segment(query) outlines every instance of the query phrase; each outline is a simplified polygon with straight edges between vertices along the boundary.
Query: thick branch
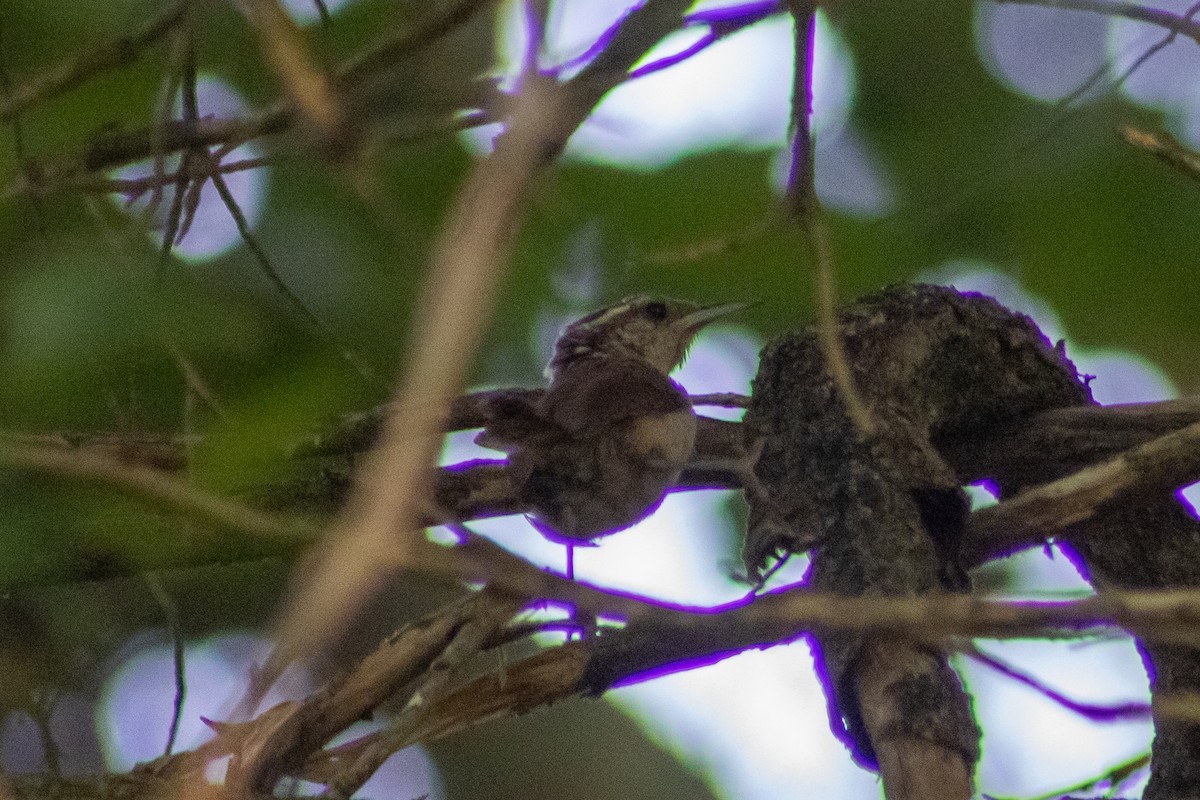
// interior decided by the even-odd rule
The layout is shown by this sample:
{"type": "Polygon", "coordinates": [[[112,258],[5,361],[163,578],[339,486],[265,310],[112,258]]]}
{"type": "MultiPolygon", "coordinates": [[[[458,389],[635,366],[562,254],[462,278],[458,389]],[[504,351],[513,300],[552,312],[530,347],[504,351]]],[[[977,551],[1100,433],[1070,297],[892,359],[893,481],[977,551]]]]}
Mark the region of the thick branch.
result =
{"type": "Polygon", "coordinates": [[[593,695],[651,670],[661,675],[661,668],[676,664],[680,669],[695,666],[695,659],[715,661],[749,648],[768,647],[793,641],[804,633],[843,630],[898,634],[930,642],[953,636],[999,638],[1075,636],[1117,625],[1139,636],[1156,641],[1197,642],[1195,625],[1200,619],[1200,590],[1181,590],[1165,592],[1109,592],[1081,600],[1003,602],[954,593],[901,598],[855,597],[797,590],[699,612],[654,609],[619,631],[605,633],[599,640],[576,690],[593,695]]]}
{"type": "MultiPolygon", "coordinates": [[[[623,629],[604,629],[594,643],[574,642],[550,649],[475,680],[433,702],[420,727],[404,743],[427,742],[479,724],[578,696],[593,696],[648,675],[715,662],[752,648],[765,648],[794,641],[806,632],[866,631],[930,642],[957,636],[999,638],[1072,636],[1104,631],[1114,623],[1156,641],[1196,641],[1195,624],[1200,618],[1200,591],[1110,593],[1075,601],[1006,602],[961,595],[936,595],[907,598],[851,597],[801,591],[793,591],[706,611],[671,610],[650,608],[623,629]]],[[[354,749],[331,751],[341,760],[355,757],[354,749]]],[[[355,673],[348,679],[358,684],[363,678],[355,673]]],[[[350,709],[364,708],[360,702],[353,702],[350,709]]],[[[322,760],[314,756],[309,766],[322,760]]]]}
{"type": "Polygon", "coordinates": [[[1200,480],[1200,422],[1128,450],[1112,460],[1088,467],[1059,480],[1023,492],[1012,499],[974,513],[963,546],[963,559],[970,564],[977,564],[1037,543],[1093,517],[1107,505],[1137,495],[1169,494],[1178,488],[1200,480]]]}
{"type": "MultiPolygon", "coordinates": [[[[389,746],[427,742],[481,723],[573,697],[599,695],[611,687],[670,669],[688,669],[742,652],[794,641],[804,632],[863,631],[903,641],[936,642],[955,637],[1077,636],[1118,624],[1151,641],[1195,642],[1200,611],[1200,591],[1109,593],[1074,601],[1007,602],[962,595],[932,595],[902,598],[852,597],[796,589],[709,609],[667,608],[633,597],[586,589],[592,609],[626,617],[630,623],[623,629],[605,628],[592,642],[572,642],[506,666],[432,699],[417,725],[389,746]]],[[[381,740],[378,733],[329,751],[318,752],[320,744],[405,686],[408,693],[475,612],[477,597],[457,602],[398,632],[351,672],[300,704],[284,703],[249,723],[221,727],[219,737],[196,753],[176,757],[167,772],[200,770],[205,760],[234,752],[236,764],[249,766],[247,759],[326,781],[338,766],[352,762],[381,740]]],[[[575,601],[581,588],[560,578],[537,587],[527,598],[551,597],[575,601]]],[[[503,557],[488,568],[496,574],[509,575],[513,565],[503,557]]],[[[248,777],[241,765],[235,772],[240,783],[248,777]]],[[[528,563],[517,571],[539,572],[528,563]]],[[[1180,714],[1195,713],[1185,706],[1180,714]]]]}
{"type": "Polygon", "coordinates": [[[331,76],[320,67],[303,33],[277,0],[236,0],[235,4],[258,35],[265,62],[282,83],[289,105],[311,126],[330,153],[337,153],[352,143],[350,120],[331,76]]]}
{"type": "MultiPolygon", "coordinates": [[[[1055,481],[1064,472],[1078,471],[1200,422],[1200,397],[1156,403],[1074,407],[1047,411],[982,434],[944,437],[935,444],[965,483],[989,477],[1017,490],[1055,481]]],[[[53,463],[10,461],[10,465],[108,485],[154,505],[224,529],[227,520],[243,520],[242,512],[261,513],[240,505],[231,518],[226,511],[211,513],[213,502],[229,504],[230,500],[208,496],[196,487],[173,483],[167,474],[186,468],[187,441],[158,436],[112,433],[84,435],[7,435],[3,441],[23,452],[54,452],[53,463]],[[156,488],[148,493],[137,484],[148,479],[156,488]],[[155,499],[163,488],[176,499],[155,499]]],[[[335,429],[302,444],[295,449],[299,460],[320,459],[300,471],[308,476],[255,494],[267,508],[329,513],[344,499],[348,478],[346,468],[336,468],[339,461],[350,463],[377,440],[383,407],[361,414],[347,415],[335,429]]],[[[519,513],[524,510],[510,485],[502,460],[475,462],[454,470],[440,470],[434,484],[434,507],[441,511],[425,520],[431,524],[519,513]]],[[[694,463],[680,478],[678,489],[738,488],[742,477],[737,471],[715,465],[745,461],[747,449],[741,424],[701,417],[694,463]]],[[[1036,535],[1033,544],[1062,530],[1051,521],[1035,531],[1010,505],[1021,499],[1018,495],[991,509],[971,515],[965,539],[972,564],[1012,550],[1000,520],[1017,520],[1011,524],[1036,535]]],[[[490,402],[500,393],[536,394],[542,390],[514,389],[464,395],[453,404],[447,428],[456,429],[479,427],[488,422],[490,402]]],[[[249,522],[232,528],[256,536],[260,530],[297,530],[312,523],[274,515],[270,523],[249,522]]],[[[695,396],[694,404],[741,405],[745,399],[738,396],[695,396]]],[[[1169,469],[1153,460],[1136,462],[1144,469],[1169,469]]],[[[173,558],[146,567],[189,566],[173,558]]],[[[1125,484],[1118,497],[1133,490],[1133,484],[1125,484]]],[[[117,558],[109,566],[121,570],[123,561],[117,558]]],[[[308,540],[298,533],[297,546],[308,540]]]]}
{"type": "Polygon", "coordinates": [[[964,482],[992,479],[1016,491],[1058,479],[1069,473],[1114,457],[1125,451],[1200,421],[1200,396],[1160,402],[1123,404],[1106,406],[1086,405],[1047,410],[1030,416],[976,430],[957,430],[935,437],[935,446],[964,482]]]}
{"type": "Polygon", "coordinates": [[[626,79],[629,70],[655,43],[680,26],[691,0],[650,0],[626,16],[602,54],[565,84],[528,68],[509,123],[491,156],[479,163],[460,192],[433,251],[428,276],[417,307],[410,361],[378,445],[363,463],[343,511],[327,538],[328,548],[317,556],[317,567],[288,604],[278,635],[276,666],[321,644],[405,559],[419,523],[440,435],[453,398],[461,393],[470,363],[489,321],[500,278],[506,268],[515,231],[535,181],[605,94],[626,79]]]}

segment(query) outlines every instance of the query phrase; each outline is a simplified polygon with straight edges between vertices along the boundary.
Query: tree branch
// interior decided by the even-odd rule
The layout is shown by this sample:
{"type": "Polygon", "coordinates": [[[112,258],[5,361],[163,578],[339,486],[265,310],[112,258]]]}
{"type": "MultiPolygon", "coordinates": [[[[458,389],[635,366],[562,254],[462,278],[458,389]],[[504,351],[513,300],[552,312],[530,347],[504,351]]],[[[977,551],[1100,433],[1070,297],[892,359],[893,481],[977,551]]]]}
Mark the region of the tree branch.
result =
{"type": "MultiPolygon", "coordinates": [[[[1081,484],[1074,474],[1058,480],[1051,470],[1078,472],[1125,455],[1200,421],[1200,396],[1156,403],[1073,407],[1042,412],[1029,418],[980,433],[938,439],[937,449],[949,460],[964,483],[991,477],[1019,489],[1063,481],[1056,491],[1074,486],[1101,486],[1087,482],[1103,475],[1134,477],[1123,470],[1095,473],[1081,484]]],[[[52,453],[53,464],[10,459],[9,466],[52,473],[109,486],[194,520],[255,535],[261,530],[290,529],[297,547],[314,535],[311,522],[265,514],[174,480],[168,473],[185,469],[187,442],[166,437],[111,433],[83,435],[4,435],[0,440],[8,447],[37,454],[52,453]],[[272,520],[237,524],[243,510],[272,520]],[[237,513],[208,513],[211,504],[239,509],[237,513]],[[137,487],[144,481],[157,488],[149,492],[137,487]],[[162,490],[174,499],[159,500],[162,490]]],[[[263,508],[328,513],[344,501],[349,476],[330,461],[351,463],[377,441],[385,407],[347,416],[331,430],[298,445],[294,457],[315,462],[301,470],[303,477],[253,493],[263,508]]],[[[520,513],[525,510],[511,488],[503,460],[483,460],[437,471],[433,486],[433,502],[423,523],[432,525],[520,513]]],[[[1042,541],[1063,529],[1050,519],[1027,523],[1011,503],[1026,502],[1020,495],[972,515],[964,537],[968,564],[976,564],[1042,541]],[[1014,542],[1008,535],[1009,526],[1029,532],[1029,539],[1014,542]]],[[[693,463],[680,477],[676,489],[740,488],[742,477],[733,466],[746,460],[748,450],[741,424],[701,417],[693,463]]],[[[507,389],[463,395],[452,404],[447,429],[479,428],[490,421],[495,398],[513,393],[534,397],[543,390],[507,389]]],[[[1172,483],[1189,482],[1188,457],[1179,462],[1170,447],[1127,462],[1148,476],[1152,470],[1166,470],[1172,483]]],[[[703,395],[691,398],[695,405],[717,402],[743,405],[741,396],[703,395]]],[[[1137,491],[1134,482],[1111,486],[1114,498],[1137,491]]],[[[193,565],[172,559],[144,565],[150,569],[193,565]]]]}
{"type": "Polygon", "coordinates": [[[1200,43],[1200,23],[1184,16],[1148,6],[1125,2],[1115,2],[1111,0],[992,0],[999,4],[1024,4],[1090,12],[1113,17],[1121,17],[1153,24],[1166,29],[1176,34],[1184,35],[1200,43]]]}
{"type": "MultiPolygon", "coordinates": [[[[752,648],[765,648],[794,641],[806,632],[867,631],[935,643],[954,637],[1014,638],[1076,636],[1105,631],[1114,623],[1154,641],[1196,641],[1195,624],[1200,618],[1200,591],[1111,592],[1080,600],[1016,602],[953,594],[902,598],[856,597],[792,590],[709,609],[640,607],[624,629],[604,628],[596,640],[571,642],[546,650],[469,681],[432,700],[418,725],[390,744],[399,746],[432,741],[494,719],[512,716],[576,696],[596,696],[617,685],[720,660],[752,648]]],[[[286,703],[247,723],[220,727],[220,736],[199,752],[209,759],[253,746],[276,755],[270,760],[307,779],[323,781],[381,740],[378,733],[323,752],[320,745],[431,667],[436,654],[453,640],[456,629],[473,615],[473,599],[453,604],[399,631],[356,668],[300,704],[286,703]]],[[[1182,701],[1156,706],[1155,713],[1195,714],[1193,706],[1182,701]]],[[[194,753],[178,756],[173,769],[202,767],[194,753]]],[[[618,602],[607,608],[610,614],[622,605],[618,602]]]]}
{"type": "Polygon", "coordinates": [[[162,38],[180,22],[188,0],[173,0],[162,12],[133,33],[108,42],[104,42],[87,51],[79,52],[61,62],[53,68],[18,87],[0,102],[0,121],[9,121],[31,106],[71,90],[99,74],[126,66],[137,60],[145,48],[162,38]]]}
{"type": "Polygon", "coordinates": [[[575,77],[564,83],[528,70],[510,120],[492,155],[480,162],[461,191],[436,245],[414,323],[410,361],[390,415],[385,420],[380,442],[364,462],[340,519],[335,523],[310,578],[291,599],[278,630],[276,668],[322,644],[385,578],[406,561],[422,515],[421,498],[427,496],[430,471],[452,399],[461,392],[467,369],[490,318],[492,306],[516,228],[535,181],[603,96],[627,77],[628,71],[651,47],[681,24],[690,0],[650,0],[627,15],[604,51],[575,77]]]}
{"type": "Polygon", "coordinates": [[[265,61],[281,80],[288,103],[316,132],[325,150],[332,155],[342,155],[353,146],[353,132],[345,109],[331,76],[319,66],[302,32],[276,0],[236,0],[235,4],[259,37],[265,61]]]}
{"type": "Polygon", "coordinates": [[[1132,145],[1155,156],[1194,180],[1200,179],[1200,153],[1185,147],[1168,134],[1144,131],[1131,127],[1126,127],[1123,131],[1124,139],[1132,145]]]}
{"type": "MultiPolygon", "coordinates": [[[[79,154],[26,171],[4,192],[8,196],[24,193],[47,194],[86,180],[95,173],[153,156],[221,144],[231,146],[290,130],[297,118],[293,106],[279,100],[260,113],[236,119],[205,119],[193,124],[177,119],[131,131],[104,130],[94,134],[79,154]]],[[[8,119],[32,105],[74,88],[99,73],[131,63],[143,48],[157,40],[178,25],[189,3],[183,1],[174,3],[164,13],[134,35],[101,44],[92,51],[66,61],[20,88],[0,104],[0,120],[8,119]]],[[[462,0],[450,8],[434,12],[428,19],[411,28],[386,37],[360,55],[351,57],[336,72],[336,88],[347,92],[447,35],[495,0],[462,0]]],[[[449,119],[438,118],[413,127],[403,138],[417,139],[488,122],[488,114],[472,113],[449,119]]]]}
{"type": "Polygon", "coordinates": [[[839,329],[837,314],[836,280],[828,229],[815,188],[815,144],[811,129],[813,98],[813,73],[817,3],[813,0],[787,0],[794,22],[794,65],[791,117],[792,136],[790,169],[784,201],[787,213],[801,226],[808,249],[817,309],[817,327],[828,368],[849,414],[862,434],[869,434],[876,428],[870,412],[856,388],[839,329]]]}
{"type": "Polygon", "coordinates": [[[315,540],[317,530],[309,521],[266,514],[194,487],[183,481],[153,468],[123,463],[96,453],[0,440],[0,466],[47,473],[87,483],[107,486],[158,508],[225,529],[230,529],[271,542],[307,543],[315,540]]]}
{"type": "Polygon", "coordinates": [[[963,561],[974,566],[1033,545],[1093,517],[1104,507],[1136,495],[1170,494],[1176,489],[1200,480],[1200,422],[1133,448],[1110,460],[1081,470],[1059,480],[1022,492],[1012,499],[974,513],[963,546],[963,561]]]}

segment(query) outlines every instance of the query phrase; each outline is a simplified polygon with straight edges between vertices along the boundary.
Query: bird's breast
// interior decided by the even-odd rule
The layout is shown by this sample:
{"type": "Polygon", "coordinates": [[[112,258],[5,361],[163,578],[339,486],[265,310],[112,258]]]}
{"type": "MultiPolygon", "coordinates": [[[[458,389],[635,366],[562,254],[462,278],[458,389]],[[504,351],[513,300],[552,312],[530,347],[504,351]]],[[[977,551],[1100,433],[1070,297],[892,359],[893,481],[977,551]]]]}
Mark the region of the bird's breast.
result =
{"type": "Polygon", "coordinates": [[[697,425],[696,417],[690,407],[667,413],[643,415],[630,421],[624,437],[629,451],[650,468],[664,469],[676,473],[686,464],[692,453],[695,441],[697,425]]]}

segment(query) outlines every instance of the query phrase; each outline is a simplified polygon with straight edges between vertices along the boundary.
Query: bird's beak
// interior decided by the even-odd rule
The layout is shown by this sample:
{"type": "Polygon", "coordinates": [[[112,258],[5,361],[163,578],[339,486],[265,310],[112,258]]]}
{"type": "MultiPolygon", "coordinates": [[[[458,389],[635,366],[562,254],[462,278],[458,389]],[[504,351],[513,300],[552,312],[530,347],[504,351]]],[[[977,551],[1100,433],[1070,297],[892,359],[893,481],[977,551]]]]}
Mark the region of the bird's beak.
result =
{"type": "Polygon", "coordinates": [[[702,308],[686,315],[679,320],[679,326],[685,330],[695,332],[704,326],[715,320],[754,305],[754,302],[736,302],[702,308]]]}

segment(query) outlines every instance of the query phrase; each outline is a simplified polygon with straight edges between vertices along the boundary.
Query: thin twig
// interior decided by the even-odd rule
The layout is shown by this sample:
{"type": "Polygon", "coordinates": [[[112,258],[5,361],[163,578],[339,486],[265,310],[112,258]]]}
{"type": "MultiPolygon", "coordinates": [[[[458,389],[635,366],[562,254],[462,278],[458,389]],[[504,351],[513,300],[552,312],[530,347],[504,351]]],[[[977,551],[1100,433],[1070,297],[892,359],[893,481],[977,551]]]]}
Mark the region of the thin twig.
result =
{"type": "Polygon", "coordinates": [[[188,0],[176,0],[168,5],[160,15],[152,19],[142,28],[129,35],[99,44],[91,50],[76,53],[53,68],[17,88],[0,102],[0,121],[7,121],[34,104],[66,92],[105,72],[126,66],[137,60],[146,47],[158,41],[179,22],[188,0]]]}
{"type": "MultiPolygon", "coordinates": [[[[181,151],[178,168],[173,176],[174,190],[165,223],[159,255],[160,269],[166,264],[176,243],[187,233],[198,199],[185,219],[185,205],[191,180],[190,170],[196,160],[208,161],[206,148],[193,148],[181,151]]],[[[194,35],[189,14],[179,34],[181,41],[181,59],[179,81],[181,91],[182,123],[194,128],[199,119],[194,35]]],[[[160,163],[165,160],[165,151],[160,148],[155,151],[155,170],[158,171],[160,163]]],[[[155,209],[152,203],[150,210],[152,214],[155,209]]]]}
{"type": "Polygon", "coordinates": [[[497,0],[460,0],[443,9],[439,6],[428,19],[408,30],[384,38],[363,52],[349,58],[339,66],[336,72],[340,83],[344,85],[357,85],[369,76],[378,74],[413,56],[467,22],[484,8],[497,2],[497,0]]]}
{"type": "MultiPolygon", "coordinates": [[[[1180,31],[1176,30],[1170,30],[1168,34],[1141,53],[1112,83],[1112,89],[1119,88],[1139,69],[1155,55],[1174,42],[1180,31]]],[[[1184,12],[1183,19],[1188,22],[1193,22],[1193,18],[1200,12],[1200,3],[1195,3],[1184,12]]]]}
{"type": "Polygon", "coordinates": [[[233,195],[220,171],[212,171],[210,175],[210,180],[234,222],[243,242],[249,250],[260,269],[276,290],[296,309],[315,331],[338,348],[340,356],[368,383],[374,385],[382,384],[382,380],[375,369],[350,348],[344,345],[332,329],[328,327],[286,283],[253,232],[249,222],[233,195]]]}
{"type": "Polygon", "coordinates": [[[166,589],[158,572],[150,571],[143,575],[146,584],[164,616],[172,643],[175,687],[172,718],[163,756],[170,756],[174,748],[181,722],[183,709],[187,690],[185,668],[184,638],[181,627],[178,608],[174,600],[166,589]]]}
{"type": "Polygon", "coordinates": [[[803,230],[809,252],[817,310],[817,330],[830,374],[841,395],[847,413],[860,433],[868,435],[874,431],[875,425],[870,413],[857,390],[838,327],[836,281],[828,229],[815,188],[815,147],[811,129],[816,2],[812,0],[789,0],[788,5],[794,19],[795,72],[793,77],[791,166],[784,201],[788,212],[803,230]]]}
{"type": "MultiPolygon", "coordinates": [[[[152,125],[154,131],[162,131],[172,116],[175,99],[186,64],[193,40],[190,15],[170,37],[168,51],[168,64],[165,72],[160,81],[159,93],[155,107],[152,125]]],[[[152,173],[155,178],[165,179],[167,155],[161,147],[155,147],[152,162],[152,173]]],[[[157,213],[163,199],[165,183],[160,183],[153,187],[147,206],[148,215],[151,219],[157,213]]],[[[166,256],[160,249],[160,268],[165,264],[166,256]]],[[[191,5],[187,4],[187,9],[191,10],[191,5]]]]}
{"type": "Polygon", "coordinates": [[[690,395],[689,400],[694,407],[706,406],[736,408],[748,408],[751,398],[748,396],[735,393],[713,393],[700,395],[690,395]]]}
{"type": "Polygon", "coordinates": [[[1160,9],[1128,2],[1115,2],[1111,0],[992,0],[1000,4],[1016,4],[1033,5],[1090,12],[1112,17],[1121,17],[1157,25],[1178,34],[1184,35],[1200,43],[1200,23],[1190,19],[1190,15],[1184,16],[1160,9]]]}
{"type": "Polygon", "coordinates": [[[165,510],[223,528],[271,541],[301,543],[313,540],[319,532],[311,523],[298,519],[266,514],[191,486],[187,483],[155,469],[127,464],[94,453],[58,447],[21,444],[4,437],[0,442],[0,466],[48,473],[88,483],[107,486],[165,510]]]}
{"type": "Polygon", "coordinates": [[[1173,137],[1164,132],[1155,133],[1141,130],[1133,127],[1126,127],[1123,132],[1124,139],[1134,146],[1151,154],[1195,180],[1200,180],[1200,154],[1182,145],[1173,137]]]}
{"type": "MultiPolygon", "coordinates": [[[[1110,797],[1115,795],[1124,781],[1149,767],[1151,760],[1151,753],[1146,751],[1107,769],[1104,774],[1086,779],[1070,786],[1057,788],[1049,792],[1032,797],[1022,795],[1019,800],[1060,800],[1081,793],[1090,793],[1098,788],[1103,783],[1109,784],[1105,796],[1110,797]]],[[[988,796],[992,800],[1018,800],[1017,798],[1011,798],[988,796]]]]}
{"type": "Polygon", "coordinates": [[[250,252],[260,270],[270,283],[307,322],[323,333],[327,332],[322,322],[303,300],[297,296],[285,282],[253,232],[250,224],[224,178],[220,172],[210,172],[210,178],[218,194],[235,225],[244,244],[250,252]]]}
{"type": "Polygon", "coordinates": [[[1114,705],[1104,705],[1080,702],[1048,686],[1035,677],[1018,669],[972,644],[958,649],[972,659],[1005,676],[1035,691],[1060,706],[1091,721],[1102,722],[1131,719],[1149,719],[1152,713],[1150,704],[1137,702],[1114,705]]]}
{"type": "MultiPolygon", "coordinates": [[[[910,220],[918,215],[924,218],[937,218],[945,215],[948,210],[959,209],[969,201],[994,190],[997,173],[1003,170],[1016,171],[1026,169],[1032,155],[1041,153],[1044,145],[1056,136],[1066,121],[1082,113],[1087,105],[1075,105],[1094,86],[1106,78],[1116,67],[1118,56],[1110,56],[1071,92],[1056,102],[1052,107],[1054,114],[1050,120],[1021,141],[1007,154],[1004,166],[981,171],[965,179],[958,179],[951,187],[939,186],[938,198],[923,198],[919,209],[912,205],[906,210],[910,220]]],[[[1164,37],[1146,48],[1134,60],[1106,85],[1098,96],[1111,95],[1154,56],[1172,43],[1179,33],[1170,30],[1164,37]]],[[[1189,20],[1200,10],[1200,4],[1195,4],[1186,11],[1183,17],[1189,20]]],[[[993,0],[999,2],[1019,3],[1024,0],[993,0]]],[[[1038,4],[1033,0],[1029,0],[1030,4],[1038,4]]]]}
{"type": "Polygon", "coordinates": [[[629,79],[636,79],[665,69],[694,56],[722,40],[771,16],[783,12],[782,3],[777,0],[770,0],[726,8],[709,9],[693,12],[685,17],[685,28],[703,25],[709,29],[696,42],[676,53],[641,66],[631,71],[629,79]]]}

